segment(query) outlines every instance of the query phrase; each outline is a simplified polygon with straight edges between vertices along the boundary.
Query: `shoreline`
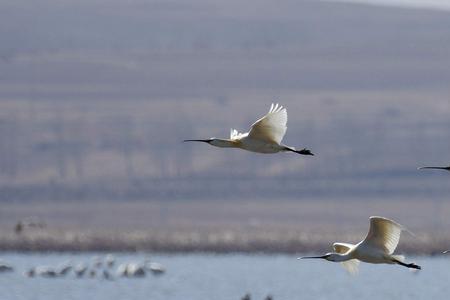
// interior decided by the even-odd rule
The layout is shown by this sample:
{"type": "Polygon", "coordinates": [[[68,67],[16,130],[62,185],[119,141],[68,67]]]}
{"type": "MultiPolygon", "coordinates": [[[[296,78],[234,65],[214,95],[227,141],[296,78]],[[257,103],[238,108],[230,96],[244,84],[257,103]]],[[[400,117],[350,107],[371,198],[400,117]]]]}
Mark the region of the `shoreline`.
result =
{"type": "MultiPolygon", "coordinates": [[[[258,253],[267,254],[285,254],[329,252],[334,241],[347,241],[351,243],[356,243],[361,239],[359,234],[343,236],[338,236],[334,234],[319,234],[309,235],[299,232],[289,232],[284,235],[266,231],[258,232],[241,232],[225,231],[207,232],[191,231],[145,232],[111,233],[107,234],[72,232],[55,232],[48,231],[35,234],[25,234],[21,235],[9,234],[0,234],[0,252],[12,252],[33,253],[56,252],[64,253],[71,252],[139,252],[176,253],[200,253],[223,254],[237,253],[248,254],[258,253]]],[[[440,255],[444,251],[450,249],[450,238],[445,236],[432,237],[426,235],[419,235],[415,238],[407,236],[403,237],[396,252],[411,255],[440,255]]]]}

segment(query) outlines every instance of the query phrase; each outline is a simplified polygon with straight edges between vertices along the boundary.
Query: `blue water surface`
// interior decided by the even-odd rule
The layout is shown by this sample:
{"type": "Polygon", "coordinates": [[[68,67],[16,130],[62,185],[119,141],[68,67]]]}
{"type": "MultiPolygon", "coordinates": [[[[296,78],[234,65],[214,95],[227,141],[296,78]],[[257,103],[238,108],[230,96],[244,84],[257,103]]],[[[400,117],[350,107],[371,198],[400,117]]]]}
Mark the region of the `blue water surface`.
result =
{"type": "MultiPolygon", "coordinates": [[[[67,263],[76,264],[81,262],[92,264],[95,256],[102,258],[104,254],[91,253],[75,254],[24,254],[2,253],[0,259],[15,267],[14,273],[0,273],[0,299],[48,300],[57,299],[91,299],[100,300],[123,299],[182,300],[225,300],[240,299],[248,292],[252,299],[263,299],[270,294],[274,300],[311,299],[448,299],[450,292],[450,259],[445,257],[417,257],[410,259],[423,266],[423,271],[415,272],[401,266],[361,264],[358,276],[349,276],[339,264],[325,261],[297,260],[297,256],[285,255],[243,255],[181,254],[171,255],[139,253],[127,254],[113,254],[116,259],[115,266],[109,270],[114,276],[113,280],[106,280],[99,276],[78,278],[72,273],[60,278],[26,277],[23,272],[34,266],[57,266],[67,263]],[[131,262],[141,263],[147,259],[161,263],[166,267],[166,273],[160,276],[149,274],[143,278],[124,278],[116,275],[117,266],[122,263],[131,262]]],[[[101,270],[107,267],[101,267],[96,270],[101,270]]]]}

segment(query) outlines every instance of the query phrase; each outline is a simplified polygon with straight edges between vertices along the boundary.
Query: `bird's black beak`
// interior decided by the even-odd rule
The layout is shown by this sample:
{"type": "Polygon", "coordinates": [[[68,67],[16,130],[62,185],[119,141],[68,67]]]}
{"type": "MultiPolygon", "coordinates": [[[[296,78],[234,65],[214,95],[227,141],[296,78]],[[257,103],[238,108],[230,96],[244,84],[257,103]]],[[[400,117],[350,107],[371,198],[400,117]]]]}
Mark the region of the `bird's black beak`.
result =
{"type": "Polygon", "coordinates": [[[426,166],[428,167],[419,167],[418,170],[427,169],[432,169],[445,170],[450,171],[450,166],[448,167],[430,167],[426,166]]]}
{"type": "Polygon", "coordinates": [[[300,150],[299,149],[298,153],[304,155],[309,155],[314,156],[314,154],[308,149],[305,148],[300,150]]]}
{"type": "Polygon", "coordinates": [[[186,139],[188,140],[183,140],[183,142],[201,142],[210,143],[211,141],[211,139],[186,139]]]}
{"type": "Polygon", "coordinates": [[[300,257],[296,259],[325,259],[330,255],[323,255],[321,256],[312,256],[300,257]]]}

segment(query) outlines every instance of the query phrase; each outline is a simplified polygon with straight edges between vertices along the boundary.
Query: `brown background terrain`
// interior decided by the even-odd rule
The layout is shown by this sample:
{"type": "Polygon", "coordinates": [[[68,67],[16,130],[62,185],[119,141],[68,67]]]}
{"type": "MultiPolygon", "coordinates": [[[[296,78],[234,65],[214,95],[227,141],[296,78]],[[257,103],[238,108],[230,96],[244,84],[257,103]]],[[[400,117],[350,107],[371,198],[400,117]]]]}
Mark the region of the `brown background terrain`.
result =
{"type": "Polygon", "coordinates": [[[192,1],[110,3],[81,1],[76,3],[49,1],[30,5],[25,2],[0,3],[0,249],[96,249],[129,249],[248,251],[302,251],[324,248],[337,239],[356,241],[365,234],[369,215],[381,215],[395,219],[417,233],[418,239],[407,238],[404,246],[407,251],[432,253],[450,246],[449,216],[450,175],[444,172],[416,171],[423,164],[449,165],[450,131],[450,16],[448,12],[379,7],[310,1],[288,1],[278,4],[268,1],[255,1],[246,8],[237,1],[222,2],[192,1]],[[227,137],[231,127],[243,131],[268,110],[272,101],[287,106],[289,117],[286,145],[311,148],[316,157],[304,157],[292,154],[262,155],[180,142],[186,138],[227,137]],[[25,218],[47,223],[46,229],[27,228],[19,235],[14,233],[14,225],[25,218]]]}

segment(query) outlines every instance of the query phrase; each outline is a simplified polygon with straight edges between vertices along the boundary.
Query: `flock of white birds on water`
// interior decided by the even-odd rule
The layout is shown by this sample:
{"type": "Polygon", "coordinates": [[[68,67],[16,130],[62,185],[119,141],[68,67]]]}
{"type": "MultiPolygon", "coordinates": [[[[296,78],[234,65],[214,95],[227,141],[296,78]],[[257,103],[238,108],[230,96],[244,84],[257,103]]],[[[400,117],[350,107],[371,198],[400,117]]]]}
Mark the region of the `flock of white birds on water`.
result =
{"type": "MultiPolygon", "coordinates": [[[[358,272],[359,261],[376,264],[396,264],[408,268],[420,270],[420,266],[413,263],[405,263],[405,258],[401,255],[395,255],[394,252],[399,242],[402,231],[407,231],[403,226],[392,220],[383,217],[373,216],[370,219],[370,224],[369,231],[365,239],[355,245],[347,243],[333,243],[334,252],[319,256],[302,257],[298,259],[323,259],[334,262],[341,262],[342,266],[352,275],[358,272]]],[[[231,129],[230,139],[224,139],[213,138],[205,139],[193,139],[185,140],[185,142],[203,142],[216,147],[227,148],[238,148],[252,152],[263,153],[292,152],[304,155],[314,155],[311,151],[306,148],[299,150],[281,143],[287,129],[287,112],[285,108],[278,104],[272,104],[268,113],[253,124],[248,133],[239,133],[236,129],[231,129]]],[[[450,171],[450,167],[439,167],[425,166],[418,169],[438,169],[450,171]]]]}
{"type": "MultiPolygon", "coordinates": [[[[70,276],[77,278],[97,278],[107,280],[113,280],[116,278],[141,278],[151,274],[156,276],[164,274],[166,272],[165,267],[161,264],[147,259],[141,262],[129,262],[117,264],[115,257],[109,254],[104,257],[98,256],[93,257],[90,262],[81,262],[77,263],[67,262],[57,266],[41,265],[29,268],[22,274],[26,277],[33,278],[33,277],[56,278],[62,278],[70,276]]],[[[12,266],[0,261],[0,272],[12,272],[15,270],[12,266]]]]}

